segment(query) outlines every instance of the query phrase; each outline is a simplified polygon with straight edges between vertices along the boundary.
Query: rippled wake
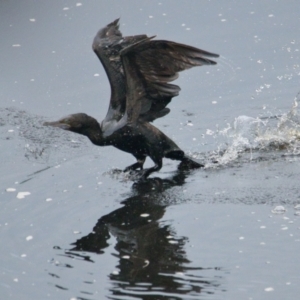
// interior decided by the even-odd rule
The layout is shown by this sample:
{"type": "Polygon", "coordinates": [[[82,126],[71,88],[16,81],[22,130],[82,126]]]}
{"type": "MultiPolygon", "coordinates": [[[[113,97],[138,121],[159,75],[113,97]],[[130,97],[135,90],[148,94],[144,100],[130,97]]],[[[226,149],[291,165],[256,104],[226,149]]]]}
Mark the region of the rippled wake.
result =
{"type": "MultiPolygon", "coordinates": [[[[212,168],[234,164],[244,163],[250,161],[269,160],[280,159],[283,157],[296,157],[300,155],[300,115],[298,107],[300,100],[300,92],[299,92],[290,111],[284,114],[267,117],[259,117],[255,118],[243,115],[238,117],[230,124],[225,128],[214,133],[216,140],[225,140],[225,142],[220,143],[216,149],[208,153],[188,153],[195,158],[199,159],[204,163],[206,168],[212,168]]],[[[1,110],[0,121],[2,128],[6,131],[2,137],[4,139],[10,139],[14,132],[18,132],[20,136],[26,140],[25,149],[25,155],[27,159],[50,164],[54,161],[62,161],[66,159],[65,156],[70,155],[70,148],[79,148],[76,151],[86,155],[87,148],[91,149],[89,142],[82,137],[76,135],[74,140],[74,136],[62,131],[52,130],[42,125],[43,119],[37,116],[33,116],[25,112],[10,108],[1,110]],[[50,152],[55,152],[56,158],[51,157],[50,152]],[[5,125],[11,126],[11,130],[4,129],[5,125]]]]}

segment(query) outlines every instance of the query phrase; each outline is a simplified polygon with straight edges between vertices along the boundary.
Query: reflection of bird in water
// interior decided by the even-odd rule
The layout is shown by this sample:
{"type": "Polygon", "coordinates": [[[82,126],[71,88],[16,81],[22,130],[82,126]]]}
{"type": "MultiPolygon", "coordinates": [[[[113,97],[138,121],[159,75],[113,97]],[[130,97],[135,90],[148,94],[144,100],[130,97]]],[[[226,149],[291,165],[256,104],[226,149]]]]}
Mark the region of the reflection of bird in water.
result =
{"type": "Polygon", "coordinates": [[[165,294],[180,295],[199,294],[203,288],[213,285],[215,280],[211,281],[202,274],[198,277],[196,272],[192,276],[190,271],[197,271],[202,272],[203,268],[192,266],[185,249],[189,238],[182,236],[178,236],[172,225],[162,219],[169,205],[177,196],[170,191],[169,197],[163,192],[173,187],[185,185],[186,172],[177,171],[176,175],[169,179],[151,178],[146,181],[137,182],[133,187],[132,194],[122,202],[122,206],[102,217],[98,220],[91,233],[82,237],[72,244],[73,248],[65,252],[72,259],[77,258],[92,262],[93,256],[88,252],[108,255],[112,250],[106,251],[109,246],[113,244],[114,248],[112,255],[118,258],[118,263],[114,271],[108,275],[111,282],[110,292],[115,296],[131,297],[133,291],[137,298],[144,299],[145,292],[154,293],[158,291],[165,294]],[[185,277],[177,274],[187,274],[185,277]]]}
{"type": "Polygon", "coordinates": [[[150,273],[157,274],[159,268],[171,269],[174,271],[183,271],[182,264],[190,261],[186,259],[183,247],[187,238],[184,237],[180,238],[180,242],[172,244],[169,238],[172,234],[172,230],[169,225],[160,224],[159,220],[164,216],[166,209],[166,204],[160,203],[164,200],[163,191],[173,186],[180,186],[184,183],[185,177],[185,172],[178,172],[178,174],[171,179],[152,178],[146,181],[136,183],[133,187],[133,195],[124,200],[121,207],[106,215],[101,217],[98,221],[92,232],[86,236],[82,237],[74,243],[70,253],[74,251],[94,252],[100,254],[104,253],[104,249],[109,246],[108,240],[113,236],[116,238],[115,250],[117,250],[120,261],[120,271],[126,276],[127,280],[134,280],[135,276],[143,277],[150,273]],[[123,259],[124,256],[128,256],[128,260],[123,259]],[[147,267],[150,261],[152,266],[147,267]]]}
{"type": "Polygon", "coordinates": [[[153,40],[153,38],[142,35],[123,37],[119,29],[118,18],[98,32],[94,39],[93,46],[94,51],[102,63],[109,79],[111,87],[111,97],[108,111],[106,116],[100,124],[93,118],[83,113],[74,114],[55,122],[48,122],[44,125],[50,125],[85,135],[96,145],[103,146],[111,145],[123,151],[130,153],[136,158],[137,162],[127,167],[125,171],[140,169],[142,177],[146,178],[153,172],[161,169],[163,157],[178,160],[193,168],[204,166],[187,156],[173,141],[150,123],[156,119],[164,116],[169,113],[170,109],[166,107],[173,97],[179,94],[180,88],[176,85],[168,83],[177,78],[179,72],[195,66],[212,65],[217,63],[206,57],[218,57],[218,55],[189,46],[173,42],[161,40],[153,40]],[[151,158],[155,164],[152,168],[143,169],[143,165],[147,156],[151,158]]]}

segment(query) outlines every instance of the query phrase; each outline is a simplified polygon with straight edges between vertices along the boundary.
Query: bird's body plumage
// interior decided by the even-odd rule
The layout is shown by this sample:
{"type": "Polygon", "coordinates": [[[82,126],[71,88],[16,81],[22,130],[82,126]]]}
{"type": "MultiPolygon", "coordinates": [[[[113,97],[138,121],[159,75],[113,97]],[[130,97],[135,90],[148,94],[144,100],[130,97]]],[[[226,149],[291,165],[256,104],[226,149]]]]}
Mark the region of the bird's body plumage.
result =
{"type": "MultiPolygon", "coordinates": [[[[47,125],[55,126],[88,136],[93,143],[100,146],[111,145],[123,151],[130,153],[137,159],[136,163],[126,168],[125,170],[143,169],[143,164],[148,155],[154,162],[156,166],[142,171],[143,178],[149,176],[152,172],[157,171],[162,167],[162,157],[184,161],[191,161],[177,145],[163,133],[151,124],[156,119],[164,116],[171,111],[167,106],[172,99],[179,94],[180,88],[176,85],[169,83],[178,77],[178,72],[197,66],[216,64],[208,58],[219,56],[190,46],[163,40],[153,40],[153,38],[142,35],[123,37],[119,29],[118,19],[99,30],[95,37],[92,46],[94,51],[100,60],[107,74],[111,88],[111,96],[108,111],[104,119],[100,124],[93,118],[84,114],[74,114],[55,122],[48,122],[47,125]]],[[[196,161],[193,166],[197,166],[196,161]]]]}

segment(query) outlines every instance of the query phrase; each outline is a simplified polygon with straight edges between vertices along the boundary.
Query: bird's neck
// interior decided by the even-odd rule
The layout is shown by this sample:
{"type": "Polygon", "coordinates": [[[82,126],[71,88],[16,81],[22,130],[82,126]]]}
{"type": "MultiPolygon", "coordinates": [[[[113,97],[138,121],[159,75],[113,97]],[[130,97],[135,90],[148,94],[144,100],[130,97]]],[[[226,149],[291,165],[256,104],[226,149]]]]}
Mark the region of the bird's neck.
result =
{"type": "Polygon", "coordinates": [[[85,135],[89,138],[92,143],[96,145],[101,146],[109,145],[108,141],[107,141],[103,135],[102,131],[99,125],[99,128],[95,129],[90,129],[85,131],[84,134],[85,135]]]}

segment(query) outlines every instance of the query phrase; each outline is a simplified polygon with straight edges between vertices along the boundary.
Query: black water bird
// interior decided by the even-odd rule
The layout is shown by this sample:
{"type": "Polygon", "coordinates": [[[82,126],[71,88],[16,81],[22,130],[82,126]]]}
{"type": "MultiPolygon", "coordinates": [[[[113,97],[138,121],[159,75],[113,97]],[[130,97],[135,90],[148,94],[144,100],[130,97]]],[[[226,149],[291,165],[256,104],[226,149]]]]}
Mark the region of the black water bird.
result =
{"type": "Polygon", "coordinates": [[[73,114],[54,122],[46,122],[45,125],[54,126],[87,136],[95,145],[104,146],[113,146],[123,151],[130,153],[136,158],[137,162],[127,167],[124,171],[140,169],[142,178],[147,178],[152,172],[159,171],[162,167],[162,161],[164,157],[186,163],[192,167],[203,167],[203,165],[189,157],[169,138],[150,123],[156,119],[164,116],[171,111],[167,106],[173,97],[177,96],[180,90],[179,86],[168,83],[178,78],[178,72],[197,66],[217,64],[210,57],[218,57],[219,55],[205,51],[186,45],[164,40],[153,40],[154,36],[150,37],[142,35],[123,37],[119,29],[119,18],[98,32],[94,39],[92,47],[102,64],[107,74],[111,88],[111,97],[108,111],[103,121],[99,124],[97,120],[83,113],[73,114]],[[151,158],[155,164],[152,168],[143,169],[143,165],[147,156],[151,158]]]}

